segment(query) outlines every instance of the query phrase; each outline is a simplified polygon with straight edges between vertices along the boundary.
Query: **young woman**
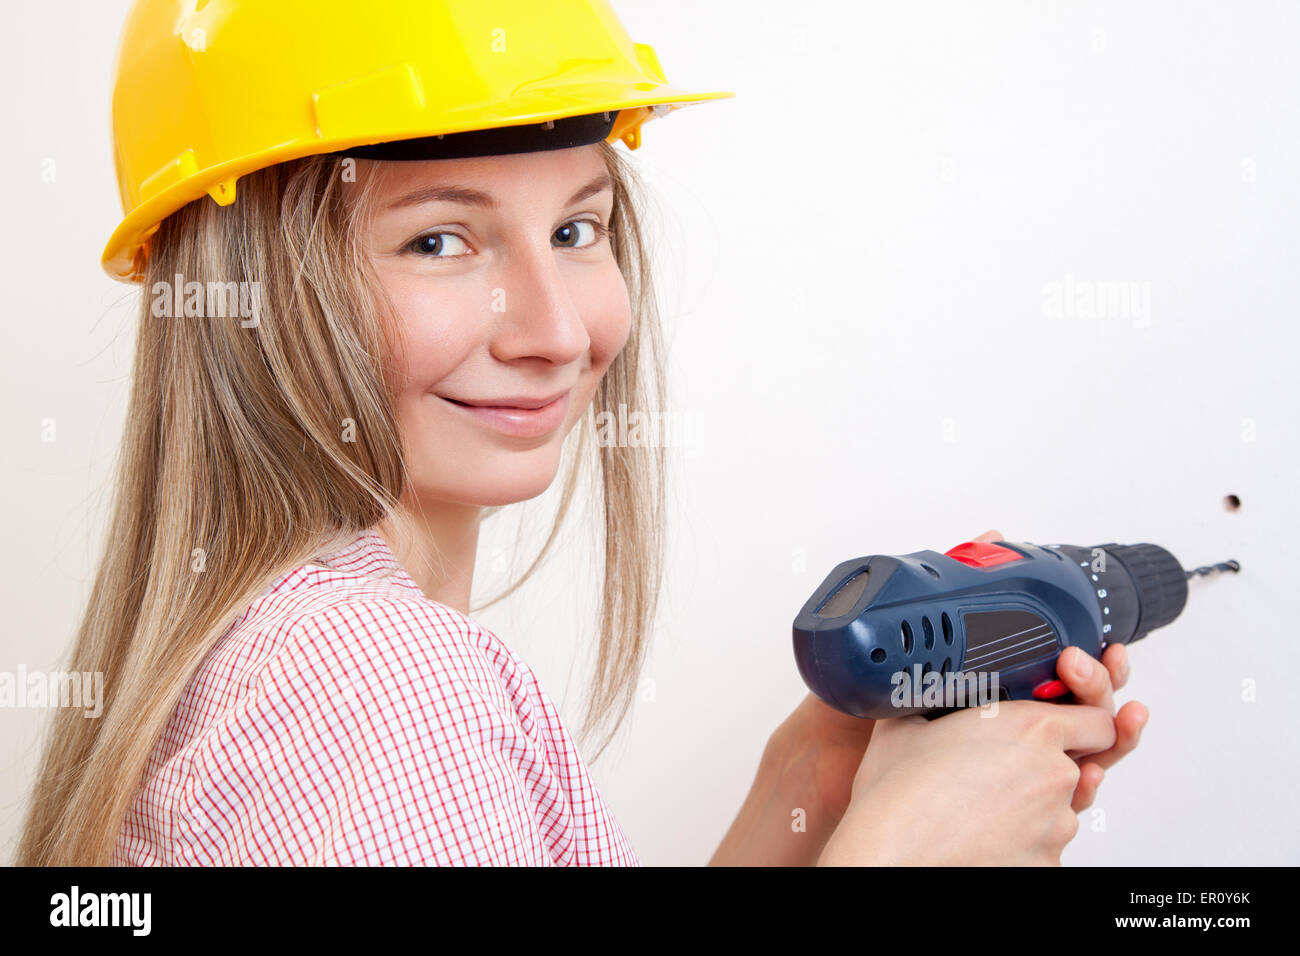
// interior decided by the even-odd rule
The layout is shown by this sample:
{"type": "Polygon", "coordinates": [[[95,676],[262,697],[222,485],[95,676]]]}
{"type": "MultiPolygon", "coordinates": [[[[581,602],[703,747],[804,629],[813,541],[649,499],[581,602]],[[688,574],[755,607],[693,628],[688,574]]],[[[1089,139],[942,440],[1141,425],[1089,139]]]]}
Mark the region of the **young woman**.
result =
{"type": "MultiPolygon", "coordinates": [[[[636,864],[639,858],[591,779],[579,750],[532,671],[468,612],[479,526],[484,515],[564,482],[557,525],[593,465],[605,564],[594,688],[584,729],[610,740],[631,700],[659,585],[662,467],[654,449],[606,447],[588,440],[592,416],[606,409],[663,407],[657,325],[633,171],[614,143],[636,146],[652,107],[718,97],[669,89],[651,50],[629,42],[604,2],[551,3],[543,24],[524,2],[350,4],[246,1],[201,15],[182,4],[140,2],[127,26],[115,95],[115,139],[127,218],[104,254],[111,272],[141,281],[144,291],[118,492],[102,560],[70,667],[105,674],[107,708],[96,722],[62,711],[53,726],[17,859],[21,864],[414,863],[636,864]],[[211,314],[211,286],[248,292],[253,314],[211,314]],[[275,52],[282,69],[242,90],[237,69],[275,52]],[[147,109],[148,91],[164,91],[169,109],[147,109]]],[[[1080,704],[1003,703],[1000,716],[855,721],[808,697],[771,736],[749,795],[713,863],[1057,862],[1108,766],[1134,748],[1145,711],[1132,703],[1116,714],[1111,691],[1125,681],[1124,647],[1113,646],[1101,667],[1070,651],[1057,668],[1080,704]],[[791,829],[794,809],[805,810],[806,830],[791,829]]]]}

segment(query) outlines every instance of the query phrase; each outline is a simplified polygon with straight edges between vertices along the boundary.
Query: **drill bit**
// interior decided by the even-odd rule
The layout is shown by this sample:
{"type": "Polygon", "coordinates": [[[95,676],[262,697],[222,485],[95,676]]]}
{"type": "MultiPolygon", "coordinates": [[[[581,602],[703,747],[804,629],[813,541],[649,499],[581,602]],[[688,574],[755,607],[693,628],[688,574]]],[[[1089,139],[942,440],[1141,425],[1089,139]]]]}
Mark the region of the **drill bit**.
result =
{"type": "Polygon", "coordinates": [[[1184,570],[1185,579],[1190,579],[1196,576],[1207,576],[1230,571],[1235,573],[1240,571],[1240,563],[1234,559],[1230,560],[1210,566],[1204,566],[1191,570],[1184,570]]]}

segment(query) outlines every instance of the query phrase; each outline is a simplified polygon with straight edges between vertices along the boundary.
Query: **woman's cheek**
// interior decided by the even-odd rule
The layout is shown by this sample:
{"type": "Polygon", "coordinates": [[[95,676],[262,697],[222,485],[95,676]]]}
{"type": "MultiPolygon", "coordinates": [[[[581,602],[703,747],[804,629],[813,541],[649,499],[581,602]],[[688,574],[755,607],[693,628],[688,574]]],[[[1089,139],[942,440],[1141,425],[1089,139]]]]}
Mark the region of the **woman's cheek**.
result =
{"type": "Polygon", "coordinates": [[[402,389],[423,393],[452,373],[474,350],[482,334],[482,310],[468,305],[481,299],[477,296],[452,296],[430,293],[428,282],[415,277],[407,281],[399,280],[391,284],[389,293],[398,317],[402,345],[398,359],[402,376],[402,389]]]}

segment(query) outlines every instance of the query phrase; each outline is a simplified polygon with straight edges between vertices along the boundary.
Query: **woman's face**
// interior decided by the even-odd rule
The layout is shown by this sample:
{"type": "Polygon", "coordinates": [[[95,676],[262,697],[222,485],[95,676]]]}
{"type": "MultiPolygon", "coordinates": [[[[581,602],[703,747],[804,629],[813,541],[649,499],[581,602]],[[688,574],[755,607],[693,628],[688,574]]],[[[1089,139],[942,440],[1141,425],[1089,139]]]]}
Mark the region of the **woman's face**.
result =
{"type": "Polygon", "coordinates": [[[603,374],[626,342],[632,321],[628,291],[606,235],[613,207],[612,185],[597,145],[569,149],[465,159],[358,164],[358,180],[386,167],[377,182],[367,240],[372,263],[395,309],[404,346],[388,362],[396,396],[396,412],[411,480],[410,492],[425,509],[440,502],[489,506],[521,501],[542,493],[556,477],[564,436],[583,415],[603,374]]]}

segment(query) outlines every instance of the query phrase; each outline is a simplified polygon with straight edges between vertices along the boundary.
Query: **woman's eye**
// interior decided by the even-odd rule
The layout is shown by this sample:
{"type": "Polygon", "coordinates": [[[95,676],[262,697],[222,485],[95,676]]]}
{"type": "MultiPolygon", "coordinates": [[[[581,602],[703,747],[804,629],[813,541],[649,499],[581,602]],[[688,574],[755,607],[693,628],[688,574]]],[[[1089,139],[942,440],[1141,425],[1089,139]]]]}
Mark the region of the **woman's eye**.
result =
{"type": "Polygon", "coordinates": [[[424,234],[412,241],[407,247],[412,251],[421,255],[431,257],[452,258],[458,255],[463,255],[463,252],[456,252],[457,244],[462,247],[468,248],[463,239],[453,233],[440,232],[424,234]],[[448,253],[448,240],[450,240],[452,252],[448,253]]]}
{"type": "MultiPolygon", "coordinates": [[[[408,250],[418,255],[431,258],[455,258],[465,254],[469,247],[463,239],[454,233],[444,232],[433,232],[419,236],[408,244],[408,250]]],[[[596,220],[575,220],[561,226],[553,235],[556,245],[568,248],[584,248],[592,245],[611,234],[609,228],[596,220]]]]}
{"type": "Polygon", "coordinates": [[[561,226],[554,234],[558,245],[571,248],[582,248],[593,244],[609,234],[609,229],[597,220],[575,220],[561,226]],[[585,233],[590,237],[587,241],[578,241],[584,230],[576,227],[586,227],[585,233]]]}

